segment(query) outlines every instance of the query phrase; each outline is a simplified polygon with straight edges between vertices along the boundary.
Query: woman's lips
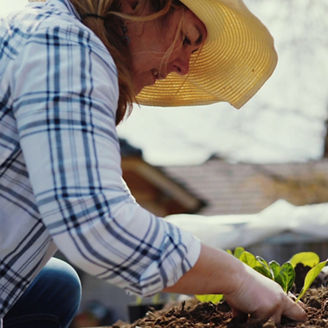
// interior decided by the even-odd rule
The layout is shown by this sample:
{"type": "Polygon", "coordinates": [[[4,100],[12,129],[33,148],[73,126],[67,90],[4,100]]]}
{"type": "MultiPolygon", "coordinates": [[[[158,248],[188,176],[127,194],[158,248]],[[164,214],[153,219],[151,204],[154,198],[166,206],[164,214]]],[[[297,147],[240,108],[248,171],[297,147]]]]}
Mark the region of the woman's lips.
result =
{"type": "Polygon", "coordinates": [[[159,70],[154,68],[154,69],[151,70],[151,73],[155,80],[155,81],[157,80],[161,80],[166,78],[167,74],[161,73],[160,74],[159,70]]]}

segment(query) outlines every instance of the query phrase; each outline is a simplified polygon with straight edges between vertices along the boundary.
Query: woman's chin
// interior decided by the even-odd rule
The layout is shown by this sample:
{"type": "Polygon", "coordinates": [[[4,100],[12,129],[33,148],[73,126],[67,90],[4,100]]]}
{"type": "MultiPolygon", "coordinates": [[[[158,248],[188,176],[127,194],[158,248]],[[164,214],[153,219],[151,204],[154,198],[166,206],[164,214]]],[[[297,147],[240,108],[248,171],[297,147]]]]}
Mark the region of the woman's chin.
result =
{"type": "Polygon", "coordinates": [[[156,83],[156,79],[155,79],[151,81],[149,81],[149,82],[142,85],[135,86],[134,91],[135,89],[136,94],[139,94],[145,87],[154,85],[156,83]]]}
{"type": "Polygon", "coordinates": [[[137,95],[141,92],[144,87],[142,86],[134,86],[134,90],[136,95],[137,95]]]}

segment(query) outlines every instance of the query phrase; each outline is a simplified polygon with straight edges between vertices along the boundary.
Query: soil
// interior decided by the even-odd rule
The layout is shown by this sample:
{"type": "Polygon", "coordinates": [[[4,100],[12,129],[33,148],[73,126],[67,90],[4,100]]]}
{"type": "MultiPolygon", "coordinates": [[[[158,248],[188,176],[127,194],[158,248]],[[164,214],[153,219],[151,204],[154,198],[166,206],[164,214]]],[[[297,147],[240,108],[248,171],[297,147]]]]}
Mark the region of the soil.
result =
{"type": "MultiPolygon", "coordinates": [[[[307,316],[306,322],[295,322],[283,317],[282,322],[278,325],[270,321],[263,323],[253,322],[247,315],[243,317],[232,317],[232,313],[228,305],[224,302],[219,304],[205,303],[201,303],[194,298],[172,305],[166,306],[163,310],[155,311],[149,311],[146,316],[131,323],[118,322],[108,328],[213,328],[211,327],[220,328],[317,328],[328,327],[328,273],[322,271],[305,294],[302,299],[307,316]]],[[[294,285],[292,291],[294,295],[299,294],[302,288],[305,276],[310,268],[299,263],[295,268],[296,275],[294,285]]]]}
{"type": "MultiPolygon", "coordinates": [[[[211,303],[199,303],[196,299],[192,299],[175,304],[158,311],[149,311],[146,316],[130,324],[119,322],[108,328],[159,328],[163,327],[168,328],[239,328],[317,328],[328,327],[328,288],[319,281],[320,287],[313,284],[303,297],[302,301],[308,317],[306,322],[298,322],[292,321],[286,318],[282,318],[281,324],[277,325],[270,321],[263,323],[258,323],[252,322],[248,316],[233,318],[229,306],[224,302],[216,305],[211,303]]],[[[295,293],[299,292],[297,284],[293,287],[295,293]]],[[[304,270],[304,275],[309,270],[304,270]]]]}

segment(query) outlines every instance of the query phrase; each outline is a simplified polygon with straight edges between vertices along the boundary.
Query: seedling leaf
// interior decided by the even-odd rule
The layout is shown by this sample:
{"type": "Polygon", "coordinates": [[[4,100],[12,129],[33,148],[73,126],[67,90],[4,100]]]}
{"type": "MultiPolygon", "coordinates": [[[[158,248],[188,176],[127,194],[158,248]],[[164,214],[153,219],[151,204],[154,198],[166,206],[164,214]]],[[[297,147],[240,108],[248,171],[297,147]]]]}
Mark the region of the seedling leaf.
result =
{"type": "Polygon", "coordinates": [[[213,302],[211,303],[216,304],[218,303],[223,299],[223,295],[221,294],[207,294],[205,295],[195,295],[196,298],[201,302],[213,302]]]}
{"type": "Polygon", "coordinates": [[[271,271],[271,269],[269,265],[266,260],[259,256],[256,256],[257,261],[259,262],[270,271],[271,271]]]}
{"type": "Polygon", "coordinates": [[[278,275],[275,280],[277,282],[281,285],[283,289],[286,293],[291,289],[295,279],[295,271],[291,263],[287,262],[281,266],[281,269],[278,275]]]}
{"type": "Polygon", "coordinates": [[[265,276],[270,279],[272,279],[272,275],[270,271],[269,273],[268,271],[265,267],[261,265],[258,265],[253,268],[253,269],[265,276]]]}
{"type": "Polygon", "coordinates": [[[245,250],[243,247],[236,247],[234,251],[234,254],[233,255],[237,258],[239,259],[241,255],[245,250]]]}
{"type": "Polygon", "coordinates": [[[302,263],[305,266],[313,267],[319,263],[320,262],[320,258],[319,257],[316,253],[312,252],[302,252],[295,254],[289,261],[293,266],[294,268],[298,263],[302,263]]]}
{"type": "Polygon", "coordinates": [[[324,262],[321,262],[312,268],[307,274],[305,278],[304,284],[300,294],[297,299],[296,302],[300,300],[311,285],[315,279],[319,274],[323,268],[327,263],[327,261],[322,261],[324,262]]]}
{"type": "Polygon", "coordinates": [[[260,267],[262,267],[262,270],[256,267],[254,269],[261,273],[267,277],[271,279],[273,279],[273,273],[271,268],[267,262],[267,261],[262,258],[263,257],[257,256],[256,255],[256,260],[257,260],[260,267]]]}
{"type": "Polygon", "coordinates": [[[276,261],[273,260],[269,262],[269,265],[272,271],[274,280],[276,280],[277,275],[278,276],[281,269],[280,264],[276,261]]]}
{"type": "Polygon", "coordinates": [[[246,264],[252,268],[254,268],[257,264],[258,266],[258,262],[255,256],[251,253],[247,251],[244,251],[240,256],[239,260],[246,264]]]}
{"type": "Polygon", "coordinates": [[[294,268],[290,262],[286,262],[282,267],[282,271],[286,272],[287,276],[286,283],[287,281],[287,287],[286,292],[290,291],[294,283],[296,274],[294,268]]]}

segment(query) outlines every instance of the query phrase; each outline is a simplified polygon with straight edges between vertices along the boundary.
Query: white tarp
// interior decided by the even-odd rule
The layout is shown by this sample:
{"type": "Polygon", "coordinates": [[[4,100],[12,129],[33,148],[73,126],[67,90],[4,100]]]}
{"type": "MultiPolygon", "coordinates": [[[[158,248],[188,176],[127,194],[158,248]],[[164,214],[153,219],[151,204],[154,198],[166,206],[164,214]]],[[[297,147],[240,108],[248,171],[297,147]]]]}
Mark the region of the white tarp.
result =
{"type": "Polygon", "coordinates": [[[302,206],[295,206],[283,200],[279,200],[257,214],[245,215],[226,215],[208,216],[183,214],[167,216],[167,220],[184,229],[191,232],[206,244],[218,248],[233,248],[237,246],[241,246],[246,247],[287,231],[293,233],[304,234],[320,240],[328,239],[328,203],[302,206]]]}

